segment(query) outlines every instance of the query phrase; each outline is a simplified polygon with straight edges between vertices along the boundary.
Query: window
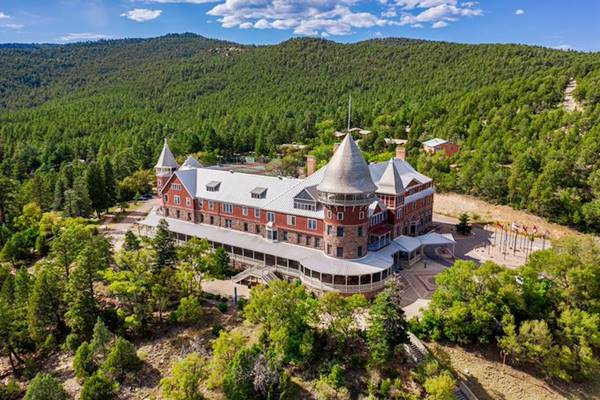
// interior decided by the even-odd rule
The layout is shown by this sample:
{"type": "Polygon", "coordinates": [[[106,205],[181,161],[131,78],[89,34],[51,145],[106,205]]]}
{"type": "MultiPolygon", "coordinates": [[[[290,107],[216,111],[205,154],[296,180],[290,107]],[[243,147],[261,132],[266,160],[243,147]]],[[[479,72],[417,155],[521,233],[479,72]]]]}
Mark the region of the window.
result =
{"type": "Polygon", "coordinates": [[[310,236],[306,236],[306,238],[305,242],[306,246],[309,246],[310,244],[310,236]]]}
{"type": "Polygon", "coordinates": [[[327,235],[331,235],[332,233],[332,227],[331,225],[327,225],[327,235]]]}
{"type": "Polygon", "coordinates": [[[287,231],[283,231],[283,233],[282,240],[284,241],[288,241],[288,233],[287,231]]]}
{"type": "Polygon", "coordinates": [[[363,250],[362,246],[358,246],[357,252],[358,256],[358,257],[362,257],[363,255],[363,250]]]}
{"type": "Polygon", "coordinates": [[[308,219],[307,222],[307,226],[309,230],[316,230],[317,228],[317,221],[314,219],[308,219]]]}
{"type": "Polygon", "coordinates": [[[329,243],[327,246],[327,253],[330,254],[331,254],[332,250],[332,247],[329,243]]]}
{"type": "Polygon", "coordinates": [[[337,237],[343,237],[344,235],[344,228],[342,227],[337,227],[337,232],[336,230],[337,237]]]}
{"type": "Polygon", "coordinates": [[[243,216],[247,216],[248,214],[248,207],[244,206],[242,208],[242,214],[243,216]]]}
{"type": "Polygon", "coordinates": [[[164,203],[168,203],[168,195],[165,194],[163,197],[163,201],[164,203]]]}
{"type": "Polygon", "coordinates": [[[267,212],[267,220],[270,222],[274,222],[275,220],[275,214],[272,212],[267,212]]]}
{"type": "Polygon", "coordinates": [[[295,226],[296,222],[296,217],[292,215],[288,215],[287,218],[287,225],[291,226],[295,226]]]}
{"type": "Polygon", "coordinates": [[[266,198],[267,190],[267,188],[261,187],[255,187],[251,192],[251,197],[255,199],[259,199],[266,198]]]}
{"type": "Polygon", "coordinates": [[[337,212],[336,219],[341,221],[342,220],[344,219],[344,213],[342,212],[337,212]]]}
{"type": "Polygon", "coordinates": [[[188,212],[187,215],[188,220],[191,221],[192,220],[192,216],[191,213],[188,212]]]}
{"type": "Polygon", "coordinates": [[[297,242],[298,244],[302,244],[302,236],[303,235],[299,234],[297,236],[297,242]]]}
{"type": "Polygon", "coordinates": [[[172,189],[176,191],[180,191],[182,188],[181,184],[175,184],[175,183],[171,185],[172,189]]]}
{"type": "Polygon", "coordinates": [[[176,205],[180,205],[181,201],[180,196],[176,195],[174,197],[174,202],[176,205]]]}
{"type": "Polygon", "coordinates": [[[178,218],[179,220],[180,216],[180,210],[176,210],[176,218],[178,218]]]}
{"type": "Polygon", "coordinates": [[[210,224],[213,225],[214,225],[214,217],[212,216],[210,216],[210,224]]]}
{"type": "Polygon", "coordinates": [[[186,206],[189,207],[191,206],[191,198],[187,197],[186,198],[186,206]]]}
{"type": "Polygon", "coordinates": [[[247,232],[248,232],[248,223],[246,222],[244,222],[243,227],[244,231],[247,232]]]}
{"type": "Polygon", "coordinates": [[[260,231],[260,227],[259,225],[255,225],[255,230],[256,234],[260,234],[261,233],[260,231]]]}
{"type": "Polygon", "coordinates": [[[210,181],[206,186],[206,190],[210,192],[216,192],[218,191],[220,186],[220,182],[214,181],[210,181]]]}
{"type": "Polygon", "coordinates": [[[254,217],[257,219],[259,219],[261,214],[261,210],[257,208],[255,208],[254,211],[254,217]]]}
{"type": "Polygon", "coordinates": [[[223,203],[223,212],[228,214],[232,214],[233,212],[233,205],[229,203],[223,203]]]}
{"type": "Polygon", "coordinates": [[[360,211],[359,214],[359,219],[361,219],[361,220],[365,218],[365,214],[364,211],[360,211]]]}
{"type": "Polygon", "coordinates": [[[363,236],[363,227],[361,226],[360,225],[357,229],[357,234],[360,238],[361,237],[363,236]]]}
{"type": "Polygon", "coordinates": [[[333,211],[329,210],[327,212],[327,218],[330,219],[332,218],[332,212],[333,211]]]}
{"type": "Polygon", "coordinates": [[[320,238],[315,238],[314,241],[314,247],[319,248],[320,246],[320,238]]]}
{"type": "Polygon", "coordinates": [[[232,220],[230,219],[226,219],[225,222],[225,227],[227,228],[231,228],[232,226],[232,220]]]}
{"type": "Polygon", "coordinates": [[[317,207],[316,202],[311,202],[295,200],[294,203],[294,208],[299,209],[311,211],[316,211],[317,207]]]}
{"type": "Polygon", "coordinates": [[[208,202],[208,208],[212,210],[214,207],[214,201],[210,200],[208,202]]]}
{"type": "Polygon", "coordinates": [[[339,246],[338,246],[336,249],[336,256],[339,257],[343,257],[343,252],[344,254],[343,247],[339,246]]]}

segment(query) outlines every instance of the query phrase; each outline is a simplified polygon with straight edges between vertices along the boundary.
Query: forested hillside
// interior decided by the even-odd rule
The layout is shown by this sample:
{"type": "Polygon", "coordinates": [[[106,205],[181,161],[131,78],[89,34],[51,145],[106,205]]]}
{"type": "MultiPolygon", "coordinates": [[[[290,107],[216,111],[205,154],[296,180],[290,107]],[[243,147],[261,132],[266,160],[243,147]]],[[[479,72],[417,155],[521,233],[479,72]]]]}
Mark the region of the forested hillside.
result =
{"type": "MultiPolygon", "coordinates": [[[[279,144],[294,141],[325,147],[328,129],[345,126],[348,95],[353,96],[353,124],[374,131],[361,145],[372,156],[385,151],[383,137],[409,138],[409,159],[438,182],[438,188],[474,194],[486,199],[525,208],[552,220],[590,231],[600,230],[600,54],[578,53],[515,45],[467,45],[399,39],[375,40],[346,45],[317,39],[295,39],[273,46],[244,46],[188,34],[141,40],[122,40],[60,46],[5,46],[0,49],[0,170],[14,189],[13,198],[18,199],[13,214],[24,204],[36,199],[44,210],[51,208],[61,166],[74,160],[110,160],[117,181],[153,164],[165,135],[176,153],[206,151],[227,154],[254,150],[262,154],[273,154],[279,144]],[[433,137],[452,139],[462,146],[461,152],[450,160],[419,154],[420,142],[433,137]],[[584,111],[568,113],[561,107],[567,81],[577,79],[576,95],[584,111]],[[22,187],[33,178],[47,194],[29,195],[22,187]]],[[[0,204],[0,222],[10,225],[8,206],[0,204]]]]}

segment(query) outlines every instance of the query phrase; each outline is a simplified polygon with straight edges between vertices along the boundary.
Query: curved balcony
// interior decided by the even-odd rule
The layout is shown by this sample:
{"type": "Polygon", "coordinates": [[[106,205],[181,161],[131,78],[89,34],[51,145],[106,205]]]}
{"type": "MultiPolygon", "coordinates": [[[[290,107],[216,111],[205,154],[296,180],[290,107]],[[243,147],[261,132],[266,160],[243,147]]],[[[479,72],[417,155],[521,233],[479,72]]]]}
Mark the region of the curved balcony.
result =
{"type": "Polygon", "coordinates": [[[319,191],[318,194],[319,201],[324,204],[331,205],[342,205],[346,206],[363,205],[367,205],[372,203],[375,199],[375,194],[373,193],[342,194],[336,193],[327,192],[323,192],[319,191]]]}

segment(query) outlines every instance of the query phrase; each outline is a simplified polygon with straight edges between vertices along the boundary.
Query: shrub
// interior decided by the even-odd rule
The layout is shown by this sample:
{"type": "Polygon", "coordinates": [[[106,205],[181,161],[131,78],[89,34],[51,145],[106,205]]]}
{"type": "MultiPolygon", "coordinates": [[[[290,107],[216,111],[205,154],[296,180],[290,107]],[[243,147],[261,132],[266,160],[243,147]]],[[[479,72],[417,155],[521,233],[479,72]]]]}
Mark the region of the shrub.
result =
{"type": "Polygon", "coordinates": [[[340,364],[336,363],[332,367],[328,375],[327,374],[326,380],[333,388],[338,389],[342,387],[345,383],[344,370],[340,364]]]}
{"type": "Polygon", "coordinates": [[[107,347],[110,342],[112,338],[112,335],[102,320],[98,317],[93,329],[93,335],[91,343],[91,347],[93,352],[97,355],[105,356],[107,351],[107,347]]]}
{"type": "Polygon", "coordinates": [[[122,379],[127,372],[135,371],[140,368],[142,362],[138,356],[135,348],[132,343],[120,337],[117,338],[106,359],[106,360],[102,366],[102,370],[110,377],[117,380],[122,379]]]}
{"type": "Polygon", "coordinates": [[[30,383],[27,391],[23,400],[67,400],[68,396],[64,389],[58,380],[49,374],[39,373],[35,377],[30,383]]]}
{"type": "Polygon", "coordinates": [[[222,302],[218,304],[218,308],[221,313],[223,313],[227,312],[228,308],[228,306],[226,302],[222,302]]]}
{"type": "Polygon", "coordinates": [[[201,319],[203,315],[203,311],[202,307],[198,301],[195,297],[183,297],[181,300],[176,312],[177,321],[181,323],[186,323],[191,324],[198,323],[201,319]]]}
{"type": "Polygon", "coordinates": [[[112,400],[117,398],[118,385],[101,373],[97,372],[85,380],[80,396],[80,400],[112,400]]]}
{"type": "Polygon", "coordinates": [[[456,226],[456,228],[457,232],[463,235],[469,235],[471,232],[472,227],[469,223],[469,217],[467,213],[462,213],[459,217],[459,222],[456,226]]]}
{"type": "Polygon", "coordinates": [[[426,379],[423,385],[425,389],[428,394],[428,399],[437,400],[452,400],[456,398],[454,392],[456,387],[456,383],[454,379],[451,374],[447,370],[438,375],[426,379]]]}
{"type": "Polygon", "coordinates": [[[258,347],[252,347],[248,348],[244,348],[236,354],[227,368],[223,380],[223,390],[228,400],[240,400],[253,399],[257,397],[253,383],[253,371],[255,362],[259,352],[258,347]]]}
{"type": "Polygon", "coordinates": [[[206,361],[196,353],[191,353],[185,358],[174,365],[171,376],[162,379],[160,383],[161,393],[164,398],[170,400],[200,400],[204,398],[200,389],[200,381],[206,377],[206,361]]]}
{"type": "Polygon", "coordinates": [[[73,360],[73,367],[76,378],[82,379],[86,378],[90,376],[96,371],[97,367],[94,358],[94,353],[91,345],[87,342],[83,342],[79,347],[76,352],[75,356],[73,360]]]}
{"type": "Polygon", "coordinates": [[[9,400],[16,400],[22,397],[22,390],[16,380],[11,379],[5,384],[0,383],[0,399],[9,400]]]}
{"type": "Polygon", "coordinates": [[[67,336],[65,340],[64,345],[65,350],[70,351],[68,352],[74,353],[79,347],[81,343],[79,336],[73,333],[72,333],[68,335],[67,336]]]}

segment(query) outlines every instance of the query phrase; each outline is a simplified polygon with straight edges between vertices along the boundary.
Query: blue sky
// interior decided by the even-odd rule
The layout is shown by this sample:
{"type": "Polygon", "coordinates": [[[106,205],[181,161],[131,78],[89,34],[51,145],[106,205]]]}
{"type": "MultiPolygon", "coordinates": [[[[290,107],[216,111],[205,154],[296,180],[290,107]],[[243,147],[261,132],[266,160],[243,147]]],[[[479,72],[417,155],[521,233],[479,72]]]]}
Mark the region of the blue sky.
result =
{"type": "Polygon", "coordinates": [[[294,36],[318,36],[342,42],[350,42],[379,37],[405,37],[471,43],[524,43],[564,49],[569,48],[584,51],[600,51],[600,0],[483,0],[479,1],[441,0],[0,0],[0,43],[13,42],[41,42],[64,43],[105,38],[150,37],[171,33],[192,32],[209,37],[225,39],[243,43],[267,44],[280,42],[294,36]]]}

